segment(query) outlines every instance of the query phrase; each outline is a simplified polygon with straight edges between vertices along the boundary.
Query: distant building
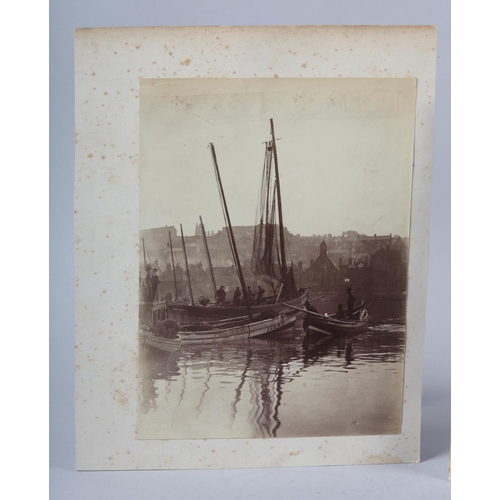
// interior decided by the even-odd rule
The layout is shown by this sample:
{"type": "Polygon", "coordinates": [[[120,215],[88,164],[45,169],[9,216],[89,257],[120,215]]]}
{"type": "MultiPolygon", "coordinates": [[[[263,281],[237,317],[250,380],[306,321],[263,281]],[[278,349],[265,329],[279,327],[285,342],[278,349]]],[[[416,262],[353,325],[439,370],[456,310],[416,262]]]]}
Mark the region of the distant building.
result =
{"type": "Polygon", "coordinates": [[[371,268],[369,265],[369,259],[367,256],[364,261],[350,258],[347,262],[340,264],[340,279],[339,294],[342,299],[346,298],[348,288],[351,288],[356,296],[359,300],[367,300],[371,297],[372,289],[372,283],[371,268]]]}
{"type": "Polygon", "coordinates": [[[339,271],[328,255],[326,242],[323,240],[320,244],[320,252],[318,257],[313,261],[308,269],[300,274],[302,263],[299,264],[300,281],[301,285],[311,289],[336,291],[338,289],[339,281],[339,271]]]}
{"type": "Polygon", "coordinates": [[[175,226],[165,226],[165,227],[146,229],[140,231],[141,259],[141,263],[143,260],[143,256],[142,239],[144,242],[146,253],[146,257],[149,264],[153,265],[155,260],[159,262],[161,267],[165,269],[165,255],[169,240],[169,230],[173,240],[177,240],[177,231],[175,226]]]}
{"type": "Polygon", "coordinates": [[[400,296],[406,293],[407,289],[407,276],[408,266],[406,257],[406,249],[402,249],[399,245],[388,246],[379,250],[372,256],[371,263],[372,287],[372,292],[374,297],[391,296],[400,296]]]}
{"type": "Polygon", "coordinates": [[[169,237],[169,230],[171,233],[171,237],[176,239],[177,235],[177,231],[175,226],[166,226],[164,227],[147,229],[141,230],[140,234],[141,238],[145,238],[146,244],[149,244],[153,246],[161,245],[166,245],[168,241],[169,237]]]}

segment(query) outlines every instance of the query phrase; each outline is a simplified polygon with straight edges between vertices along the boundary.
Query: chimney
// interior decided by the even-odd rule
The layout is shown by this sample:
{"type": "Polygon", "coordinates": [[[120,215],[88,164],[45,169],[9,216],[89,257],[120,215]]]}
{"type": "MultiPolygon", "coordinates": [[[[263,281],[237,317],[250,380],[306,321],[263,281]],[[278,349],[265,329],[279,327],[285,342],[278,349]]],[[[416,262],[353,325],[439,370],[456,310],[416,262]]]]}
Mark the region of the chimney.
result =
{"type": "Polygon", "coordinates": [[[303,265],[302,261],[299,261],[298,264],[298,270],[301,274],[303,271],[303,265]]]}

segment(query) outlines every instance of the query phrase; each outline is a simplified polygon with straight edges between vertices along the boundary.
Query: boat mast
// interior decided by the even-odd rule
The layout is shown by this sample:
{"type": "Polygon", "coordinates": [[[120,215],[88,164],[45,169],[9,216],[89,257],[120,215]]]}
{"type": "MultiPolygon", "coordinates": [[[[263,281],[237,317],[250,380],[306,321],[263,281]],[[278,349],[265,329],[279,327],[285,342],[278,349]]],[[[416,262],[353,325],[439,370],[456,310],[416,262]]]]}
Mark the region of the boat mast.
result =
{"type": "Polygon", "coordinates": [[[194,301],[192,289],[188,263],[183,232],[182,224],[180,224],[182,242],[184,255],[185,259],[186,269],[188,281],[189,289],[191,300],[191,305],[194,305],[194,301]]]}
{"type": "Polygon", "coordinates": [[[204,225],[201,216],[199,216],[203,240],[206,254],[208,262],[211,278],[212,284],[213,286],[214,296],[214,298],[217,290],[213,269],[212,263],[209,251],[204,225]]]}
{"type": "Polygon", "coordinates": [[[173,248],[171,236],[171,232],[169,230],[168,235],[169,233],[169,239],[171,254],[172,265],[174,281],[175,293],[175,302],[179,301],[178,300],[178,293],[176,277],[175,267],[173,251],[173,248]]]}
{"type": "Polygon", "coordinates": [[[281,261],[281,274],[283,279],[285,279],[287,268],[285,248],[285,243],[284,230],[282,208],[281,194],[277,152],[275,135],[274,128],[273,119],[270,119],[272,141],[272,145],[274,160],[276,179],[279,223],[280,239],[281,261]]]}
{"type": "Polygon", "coordinates": [[[247,307],[249,317],[251,321],[253,318],[251,307],[243,274],[237,250],[229,214],[226,201],[218,166],[214,145],[210,142],[210,146],[218,185],[223,204],[223,209],[228,227],[228,235],[231,248],[232,248],[236,266],[243,294],[247,307]]]}
{"type": "Polygon", "coordinates": [[[165,270],[167,269],[168,265],[168,249],[165,253],[165,270]]]}

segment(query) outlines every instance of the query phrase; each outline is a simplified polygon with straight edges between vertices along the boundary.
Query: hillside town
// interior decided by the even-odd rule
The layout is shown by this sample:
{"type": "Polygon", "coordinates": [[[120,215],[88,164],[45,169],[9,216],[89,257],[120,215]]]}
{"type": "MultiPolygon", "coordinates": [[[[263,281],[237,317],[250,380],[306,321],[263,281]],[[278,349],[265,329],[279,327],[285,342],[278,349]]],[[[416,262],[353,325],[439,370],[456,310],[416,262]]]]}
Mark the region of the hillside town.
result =
{"type": "MultiPolygon", "coordinates": [[[[357,295],[369,300],[389,298],[394,300],[406,298],[407,288],[408,252],[408,239],[395,235],[366,235],[350,230],[336,236],[330,234],[306,236],[290,233],[285,229],[286,240],[297,286],[307,288],[310,292],[329,296],[334,300],[345,295],[348,288],[356,290],[357,295]]],[[[175,288],[172,256],[175,267],[175,279],[179,298],[188,297],[188,282],[181,238],[174,225],[140,231],[146,257],[151,267],[156,269],[160,282],[156,293],[158,299],[175,296],[175,288]],[[169,232],[172,244],[170,249],[169,232]]],[[[206,236],[217,287],[222,285],[230,295],[240,285],[228,244],[227,228],[217,231],[207,231],[206,236]]],[[[194,296],[214,298],[200,226],[196,224],[194,235],[184,237],[190,277],[194,296]]],[[[251,284],[253,276],[251,261],[255,226],[237,226],[233,229],[244,273],[251,284]]]]}

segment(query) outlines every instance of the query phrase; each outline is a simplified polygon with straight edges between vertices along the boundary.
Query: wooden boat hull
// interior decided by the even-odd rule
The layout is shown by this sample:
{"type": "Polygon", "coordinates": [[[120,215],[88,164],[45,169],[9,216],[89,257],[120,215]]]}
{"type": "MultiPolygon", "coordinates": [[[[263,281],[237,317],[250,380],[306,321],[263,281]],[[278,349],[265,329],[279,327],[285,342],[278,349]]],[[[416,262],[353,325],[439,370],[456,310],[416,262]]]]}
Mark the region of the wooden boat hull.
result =
{"type": "Polygon", "coordinates": [[[297,313],[290,311],[275,317],[249,323],[245,323],[225,328],[223,327],[215,329],[202,331],[178,331],[176,339],[167,339],[149,334],[145,335],[145,341],[147,345],[170,351],[181,345],[187,345],[218,342],[235,339],[247,339],[270,333],[275,332],[291,327],[295,322],[297,318],[297,313]]]}
{"type": "Polygon", "coordinates": [[[342,335],[359,332],[365,330],[369,319],[368,317],[368,313],[362,314],[360,319],[352,320],[338,320],[334,318],[326,316],[325,318],[313,317],[307,317],[308,327],[311,332],[319,333],[325,335],[334,335],[338,334],[342,335]]]}
{"type": "Polygon", "coordinates": [[[152,334],[148,334],[144,336],[144,340],[145,344],[159,349],[164,351],[171,352],[175,351],[180,347],[180,343],[179,339],[168,339],[156,336],[152,334]]]}
{"type": "MultiPolygon", "coordinates": [[[[211,305],[205,307],[198,305],[166,304],[167,318],[177,321],[182,324],[204,321],[210,322],[228,318],[244,316],[247,315],[247,306],[219,307],[211,305]]],[[[273,311],[280,313],[288,308],[282,303],[258,305],[252,306],[252,313],[257,314],[273,311]]],[[[298,298],[286,302],[296,307],[300,307],[307,301],[307,291],[298,298]]]]}

